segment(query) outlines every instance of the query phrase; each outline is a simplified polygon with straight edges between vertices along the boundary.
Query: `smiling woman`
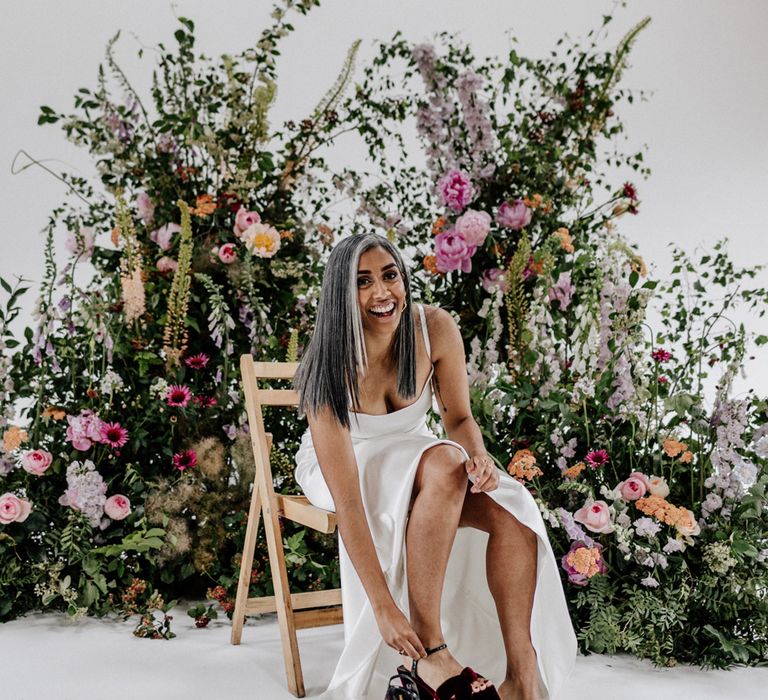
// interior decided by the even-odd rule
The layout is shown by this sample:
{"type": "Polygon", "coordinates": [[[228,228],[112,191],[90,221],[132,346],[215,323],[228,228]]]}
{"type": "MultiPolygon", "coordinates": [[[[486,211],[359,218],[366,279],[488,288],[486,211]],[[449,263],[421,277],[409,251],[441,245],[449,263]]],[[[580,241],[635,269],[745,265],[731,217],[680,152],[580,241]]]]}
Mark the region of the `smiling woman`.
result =
{"type": "Polygon", "coordinates": [[[296,479],[313,505],[337,512],[344,612],[345,646],[325,698],[379,698],[400,654],[412,658],[411,674],[422,698],[471,697],[478,699],[555,697],[575,659],[575,642],[553,554],[537,506],[526,488],[493,465],[471,413],[462,337],[451,315],[438,308],[411,304],[409,274],[397,249],[380,235],[368,234],[346,238],[333,250],[326,268],[314,335],[298,371],[296,383],[309,424],[296,457],[296,479]],[[436,387],[446,439],[439,438],[426,427],[426,415],[432,404],[431,383],[436,387]],[[493,677],[503,681],[498,687],[456,659],[474,656],[493,677]]]}

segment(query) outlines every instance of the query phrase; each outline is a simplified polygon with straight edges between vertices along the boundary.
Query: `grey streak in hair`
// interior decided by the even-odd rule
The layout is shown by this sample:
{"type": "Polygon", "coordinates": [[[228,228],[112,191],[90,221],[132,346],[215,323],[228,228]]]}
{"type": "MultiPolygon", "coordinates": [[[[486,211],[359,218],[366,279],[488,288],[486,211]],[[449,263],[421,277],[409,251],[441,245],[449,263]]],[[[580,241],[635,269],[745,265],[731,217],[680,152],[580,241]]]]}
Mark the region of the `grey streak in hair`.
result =
{"type": "Polygon", "coordinates": [[[357,278],[360,256],[369,249],[382,248],[393,257],[404,283],[406,306],[393,339],[390,358],[397,370],[397,392],[404,398],[413,398],[416,392],[414,323],[412,314],[410,277],[398,249],[386,238],[377,234],[362,234],[348,237],[337,244],[331,253],[324,274],[315,327],[312,338],[304,354],[294,380],[294,386],[299,391],[299,411],[315,415],[322,408],[328,407],[338,422],[345,427],[350,428],[349,411],[359,410],[359,378],[367,366],[362,317],[358,303],[357,278]]]}

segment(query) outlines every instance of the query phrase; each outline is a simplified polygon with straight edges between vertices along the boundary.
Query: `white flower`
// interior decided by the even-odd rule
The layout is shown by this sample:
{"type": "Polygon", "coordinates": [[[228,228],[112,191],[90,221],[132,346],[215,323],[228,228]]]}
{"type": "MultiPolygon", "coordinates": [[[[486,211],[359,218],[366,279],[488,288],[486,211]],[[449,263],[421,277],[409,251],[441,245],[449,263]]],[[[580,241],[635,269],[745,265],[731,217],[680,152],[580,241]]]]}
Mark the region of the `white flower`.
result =
{"type": "Polygon", "coordinates": [[[647,577],[641,580],[641,584],[646,587],[655,588],[659,586],[659,582],[655,578],[651,576],[647,576],[647,577]]]}

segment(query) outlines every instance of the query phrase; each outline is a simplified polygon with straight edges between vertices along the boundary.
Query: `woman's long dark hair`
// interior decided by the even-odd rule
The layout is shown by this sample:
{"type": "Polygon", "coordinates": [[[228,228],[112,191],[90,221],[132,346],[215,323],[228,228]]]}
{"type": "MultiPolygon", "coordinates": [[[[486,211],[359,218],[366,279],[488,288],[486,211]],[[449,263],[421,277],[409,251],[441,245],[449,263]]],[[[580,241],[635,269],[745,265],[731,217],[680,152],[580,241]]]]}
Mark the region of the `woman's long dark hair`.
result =
{"type": "Polygon", "coordinates": [[[358,302],[357,277],[360,256],[370,249],[381,248],[392,256],[403,279],[406,305],[393,341],[391,359],[398,372],[397,393],[404,398],[412,398],[416,394],[414,323],[411,311],[411,288],[409,275],[398,249],[385,237],[375,234],[363,234],[345,238],[332,249],[324,274],[315,328],[311,341],[304,354],[294,380],[294,385],[299,393],[299,410],[315,416],[320,408],[329,407],[340,424],[350,428],[349,411],[359,409],[358,377],[367,367],[362,318],[358,302]]]}

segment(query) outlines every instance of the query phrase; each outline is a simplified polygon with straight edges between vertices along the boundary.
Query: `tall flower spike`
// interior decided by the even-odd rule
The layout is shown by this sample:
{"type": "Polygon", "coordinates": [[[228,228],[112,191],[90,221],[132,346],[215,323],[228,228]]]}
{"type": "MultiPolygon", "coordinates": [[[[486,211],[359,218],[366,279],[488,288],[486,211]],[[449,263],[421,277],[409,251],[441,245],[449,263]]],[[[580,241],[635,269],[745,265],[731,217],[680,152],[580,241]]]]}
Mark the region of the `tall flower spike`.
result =
{"type": "Polygon", "coordinates": [[[121,271],[120,277],[122,290],[123,311],[126,321],[130,323],[141,318],[145,312],[145,293],[142,270],[142,258],[133,220],[123,197],[119,196],[117,202],[117,228],[119,232],[119,238],[125,241],[120,261],[121,271]]]}
{"type": "Polygon", "coordinates": [[[168,368],[178,365],[187,346],[188,336],[186,329],[186,319],[189,299],[191,262],[193,245],[192,240],[191,223],[189,206],[182,200],[177,201],[181,214],[180,249],[179,248],[178,266],[175,271],[168,299],[168,305],[163,347],[168,368]]]}
{"type": "Polygon", "coordinates": [[[519,368],[524,343],[523,336],[528,308],[528,301],[525,294],[523,274],[531,253],[530,242],[526,234],[519,241],[517,249],[510,262],[507,274],[508,291],[505,296],[509,337],[509,363],[510,371],[514,374],[519,368]]]}

